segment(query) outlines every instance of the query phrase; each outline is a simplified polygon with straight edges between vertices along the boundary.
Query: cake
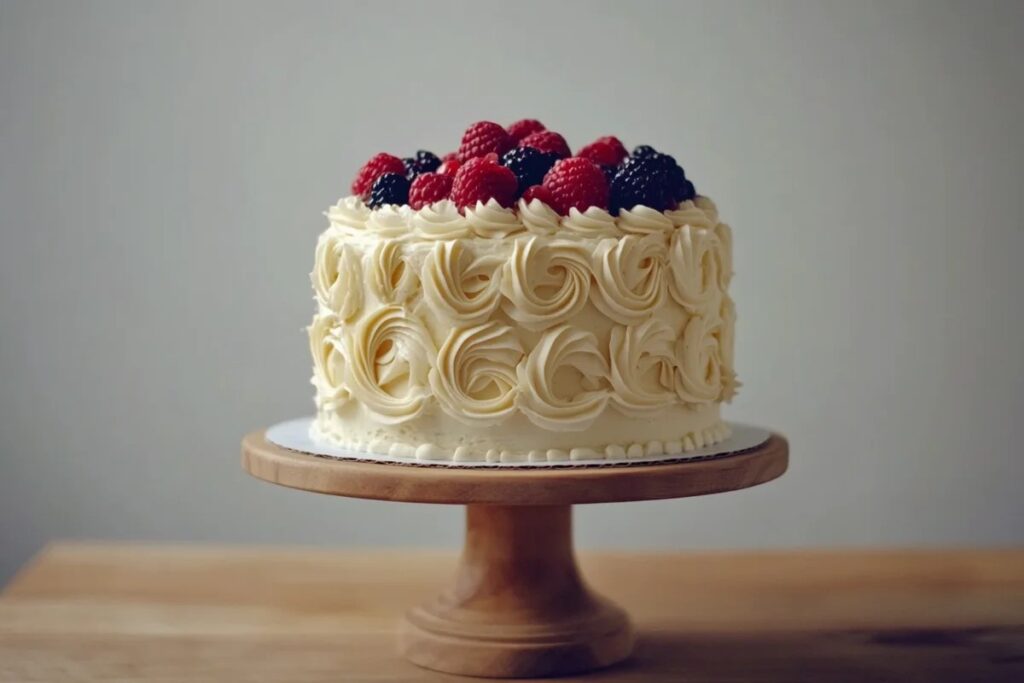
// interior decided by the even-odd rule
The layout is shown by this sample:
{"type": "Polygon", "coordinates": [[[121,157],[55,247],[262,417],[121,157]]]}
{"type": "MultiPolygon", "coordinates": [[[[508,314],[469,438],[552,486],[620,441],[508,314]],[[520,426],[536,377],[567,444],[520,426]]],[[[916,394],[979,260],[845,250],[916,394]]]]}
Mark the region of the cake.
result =
{"type": "Polygon", "coordinates": [[[564,138],[532,119],[505,127],[486,121],[469,126],[457,151],[440,158],[425,150],[405,159],[380,153],[362,166],[347,195],[326,211],[329,224],[317,242],[312,280],[317,309],[309,331],[316,410],[312,436],[355,452],[419,460],[506,463],[673,457],[725,440],[730,432],[719,411],[738,389],[733,364],[735,313],[728,289],[732,271],[732,233],[709,198],[698,193],[674,158],[645,145],[628,152],[616,137],[603,137],[572,154],[564,138]]]}

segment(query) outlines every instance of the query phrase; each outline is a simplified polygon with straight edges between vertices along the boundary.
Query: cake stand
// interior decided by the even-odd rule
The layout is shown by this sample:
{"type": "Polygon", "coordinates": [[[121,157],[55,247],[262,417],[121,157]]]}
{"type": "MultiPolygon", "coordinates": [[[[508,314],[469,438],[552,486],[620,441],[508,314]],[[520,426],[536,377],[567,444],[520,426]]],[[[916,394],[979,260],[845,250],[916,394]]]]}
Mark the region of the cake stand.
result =
{"type": "Polygon", "coordinates": [[[403,655],[420,666],[444,672],[483,677],[540,677],[584,672],[614,664],[630,656],[635,636],[625,611],[587,588],[577,566],[572,541],[571,505],[663,499],[718,493],[746,488],[775,479],[785,472],[788,462],[788,443],[776,433],[759,446],[720,457],[676,462],[534,469],[518,468],[461,468],[372,462],[321,457],[284,449],[268,441],[263,430],[246,435],[242,443],[242,466],[253,476],[279,485],[326,494],[391,501],[465,505],[467,509],[465,542],[454,583],[432,600],[407,612],[399,643],[403,655]]]}

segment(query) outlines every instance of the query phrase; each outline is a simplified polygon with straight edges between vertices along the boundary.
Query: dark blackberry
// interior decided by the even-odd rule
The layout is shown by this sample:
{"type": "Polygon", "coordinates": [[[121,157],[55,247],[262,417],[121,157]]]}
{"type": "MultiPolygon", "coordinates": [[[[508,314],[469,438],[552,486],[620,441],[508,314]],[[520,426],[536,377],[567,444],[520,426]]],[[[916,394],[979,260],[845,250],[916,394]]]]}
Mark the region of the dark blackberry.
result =
{"type": "Polygon", "coordinates": [[[648,145],[641,145],[634,148],[631,155],[632,158],[646,158],[659,153],[654,148],[648,145]]]}
{"type": "Polygon", "coordinates": [[[397,173],[385,173],[378,177],[372,186],[367,204],[373,209],[388,204],[404,205],[408,202],[410,182],[405,176],[397,173]]]}
{"type": "Polygon", "coordinates": [[[616,214],[622,209],[630,209],[637,205],[643,205],[658,211],[664,211],[675,206],[668,184],[663,162],[648,158],[634,158],[625,164],[616,174],[611,183],[610,206],[611,213],[616,214]]]}
{"type": "Polygon", "coordinates": [[[434,171],[441,165],[441,161],[434,153],[424,150],[419,150],[414,157],[403,158],[402,160],[406,170],[406,176],[411,180],[420,174],[434,171]]]}
{"type": "Polygon", "coordinates": [[[505,166],[516,175],[518,182],[518,193],[522,194],[528,187],[541,184],[544,177],[554,164],[560,158],[558,154],[553,152],[544,152],[531,147],[518,147],[510,150],[503,154],[500,160],[501,165],[505,166]]]}
{"type": "Polygon", "coordinates": [[[667,185],[673,201],[680,202],[692,199],[695,195],[693,185],[687,179],[683,170],[671,155],[656,152],[645,158],[654,161],[666,176],[667,185]]]}
{"type": "Polygon", "coordinates": [[[621,166],[611,165],[607,165],[603,164],[599,166],[604,174],[609,186],[610,187],[613,180],[615,176],[621,168],[621,166]]]}

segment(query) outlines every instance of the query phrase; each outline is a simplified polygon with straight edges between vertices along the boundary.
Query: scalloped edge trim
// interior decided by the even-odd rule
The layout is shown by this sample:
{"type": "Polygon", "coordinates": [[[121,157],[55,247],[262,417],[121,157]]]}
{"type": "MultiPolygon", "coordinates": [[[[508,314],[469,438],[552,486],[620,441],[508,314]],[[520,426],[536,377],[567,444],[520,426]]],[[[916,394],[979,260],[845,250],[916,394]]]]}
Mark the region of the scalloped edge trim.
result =
{"type": "Polygon", "coordinates": [[[567,463],[575,461],[628,461],[642,458],[649,459],[662,457],[671,459],[723,441],[731,436],[731,430],[727,423],[720,421],[711,427],[687,433],[679,439],[666,441],[655,440],[622,444],[608,444],[602,448],[580,447],[569,449],[535,449],[528,451],[515,451],[494,448],[483,451],[465,446],[456,447],[453,451],[428,442],[417,445],[384,439],[375,439],[365,442],[344,440],[318,429],[318,419],[314,419],[310,427],[310,436],[315,440],[322,440],[344,449],[422,462],[462,462],[513,463],[534,462],[567,463]]]}

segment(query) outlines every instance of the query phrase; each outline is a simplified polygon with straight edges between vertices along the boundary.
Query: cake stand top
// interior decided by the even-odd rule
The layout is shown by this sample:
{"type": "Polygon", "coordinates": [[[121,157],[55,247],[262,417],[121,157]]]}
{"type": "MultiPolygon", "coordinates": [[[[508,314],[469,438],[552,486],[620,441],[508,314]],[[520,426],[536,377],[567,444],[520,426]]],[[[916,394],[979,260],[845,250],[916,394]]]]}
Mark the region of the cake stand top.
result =
{"type": "Polygon", "coordinates": [[[242,443],[242,462],[244,469],[257,478],[292,488],[347,497],[422,503],[520,505],[560,505],[666,499],[717,493],[746,488],[773,480],[785,472],[788,465],[788,443],[784,437],[774,433],[761,445],[737,453],[700,460],[636,465],[631,464],[533,469],[505,468],[459,468],[436,465],[381,463],[321,457],[284,449],[268,441],[263,430],[247,434],[242,443]]]}

